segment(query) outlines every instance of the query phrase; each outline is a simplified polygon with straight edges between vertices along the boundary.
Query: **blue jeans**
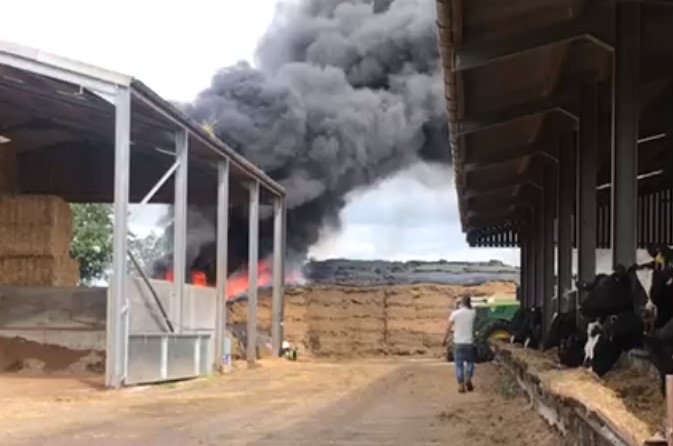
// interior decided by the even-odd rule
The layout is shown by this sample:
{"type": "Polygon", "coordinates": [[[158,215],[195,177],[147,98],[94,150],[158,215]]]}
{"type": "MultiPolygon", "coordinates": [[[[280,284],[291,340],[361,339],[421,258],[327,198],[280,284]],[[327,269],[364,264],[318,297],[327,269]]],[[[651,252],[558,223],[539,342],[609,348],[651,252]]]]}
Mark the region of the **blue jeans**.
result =
{"type": "Polygon", "coordinates": [[[454,344],[454,360],[456,371],[456,377],[459,384],[470,381],[474,373],[475,364],[474,363],[474,346],[471,344],[454,344]]]}

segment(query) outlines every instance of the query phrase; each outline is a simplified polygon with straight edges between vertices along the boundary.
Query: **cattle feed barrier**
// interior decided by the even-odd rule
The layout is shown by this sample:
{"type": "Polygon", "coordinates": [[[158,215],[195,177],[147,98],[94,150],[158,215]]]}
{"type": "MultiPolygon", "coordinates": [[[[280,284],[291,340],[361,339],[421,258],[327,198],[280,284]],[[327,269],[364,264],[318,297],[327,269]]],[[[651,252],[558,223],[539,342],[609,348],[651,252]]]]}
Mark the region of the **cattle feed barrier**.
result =
{"type": "Polygon", "coordinates": [[[540,416],[562,435],[571,438],[576,445],[583,446],[641,446],[642,442],[638,442],[635,438],[630,438],[629,434],[621,431],[615,424],[605,419],[599,414],[588,409],[579,402],[563,398],[553,393],[542,384],[539,378],[529,371],[525,364],[521,364],[505,350],[500,350],[495,346],[496,360],[503,370],[515,378],[519,386],[527,396],[530,403],[540,416]]]}

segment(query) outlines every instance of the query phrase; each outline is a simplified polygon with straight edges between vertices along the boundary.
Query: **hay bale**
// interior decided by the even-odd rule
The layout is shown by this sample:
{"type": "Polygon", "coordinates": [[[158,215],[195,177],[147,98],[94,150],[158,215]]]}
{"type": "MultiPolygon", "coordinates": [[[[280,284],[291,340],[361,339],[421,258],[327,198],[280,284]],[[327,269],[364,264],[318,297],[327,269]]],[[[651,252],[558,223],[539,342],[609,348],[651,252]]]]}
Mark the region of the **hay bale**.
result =
{"type": "Polygon", "coordinates": [[[77,261],[68,257],[44,256],[36,256],[32,257],[0,258],[0,285],[11,286],[62,286],[66,287],[77,286],[80,278],[79,265],[77,261]]]}
{"type": "Polygon", "coordinates": [[[72,226],[60,225],[0,225],[0,258],[17,257],[34,257],[38,256],[63,257],[69,253],[72,237],[72,226]]]}
{"type": "Polygon", "coordinates": [[[69,204],[59,197],[43,195],[0,195],[0,226],[22,225],[33,226],[47,225],[54,226],[60,226],[66,229],[72,234],[73,219],[72,218],[72,212],[69,204]]]}

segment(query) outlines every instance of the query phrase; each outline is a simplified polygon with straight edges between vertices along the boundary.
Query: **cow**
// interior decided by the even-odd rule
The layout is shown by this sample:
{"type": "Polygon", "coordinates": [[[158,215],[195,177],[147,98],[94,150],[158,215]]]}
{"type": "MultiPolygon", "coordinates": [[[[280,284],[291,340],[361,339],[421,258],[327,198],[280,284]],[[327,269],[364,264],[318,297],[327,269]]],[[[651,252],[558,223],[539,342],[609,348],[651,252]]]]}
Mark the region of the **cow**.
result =
{"type": "Polygon", "coordinates": [[[665,377],[669,374],[673,374],[673,319],[670,319],[664,326],[657,329],[650,335],[643,335],[643,342],[648,352],[650,361],[658,371],[660,379],[660,390],[665,396],[665,377]]]}
{"type": "Polygon", "coordinates": [[[545,351],[560,345],[561,341],[573,335],[577,330],[576,317],[575,313],[562,313],[556,312],[553,316],[548,330],[542,342],[542,349],[545,351]]]}
{"type": "Polygon", "coordinates": [[[584,351],[584,347],[587,341],[586,334],[581,331],[575,331],[575,332],[566,337],[561,339],[557,351],[558,360],[561,365],[572,368],[581,366],[583,363],[585,358],[584,351]]]}
{"type": "Polygon", "coordinates": [[[587,339],[586,333],[578,329],[575,312],[561,313],[556,312],[553,317],[548,331],[543,342],[542,347],[545,351],[557,346],[557,356],[560,364],[567,367],[578,367],[582,365],[585,358],[584,349],[587,339]]]}
{"type": "Polygon", "coordinates": [[[644,345],[650,353],[652,361],[661,373],[673,373],[673,364],[666,355],[668,344],[673,344],[673,324],[666,326],[673,315],[673,287],[671,287],[673,251],[666,247],[658,246],[647,250],[655,259],[651,262],[626,268],[618,264],[611,275],[600,275],[591,283],[582,287],[590,293],[581,305],[581,313],[591,320],[587,329],[587,342],[585,346],[585,364],[600,376],[612,368],[622,352],[644,345]]]}
{"type": "Polygon", "coordinates": [[[627,272],[623,267],[617,267],[613,273],[609,275],[603,274],[598,274],[591,283],[578,284],[578,288],[588,293],[588,296],[581,302],[580,309],[581,314],[588,320],[593,320],[605,317],[611,314],[619,313],[633,308],[633,301],[630,284],[627,272]]]}
{"type": "Polygon", "coordinates": [[[541,340],[542,332],[542,310],[538,307],[533,307],[528,309],[524,310],[522,320],[519,326],[520,329],[515,332],[512,338],[512,343],[521,344],[526,348],[537,348],[541,340]]]}

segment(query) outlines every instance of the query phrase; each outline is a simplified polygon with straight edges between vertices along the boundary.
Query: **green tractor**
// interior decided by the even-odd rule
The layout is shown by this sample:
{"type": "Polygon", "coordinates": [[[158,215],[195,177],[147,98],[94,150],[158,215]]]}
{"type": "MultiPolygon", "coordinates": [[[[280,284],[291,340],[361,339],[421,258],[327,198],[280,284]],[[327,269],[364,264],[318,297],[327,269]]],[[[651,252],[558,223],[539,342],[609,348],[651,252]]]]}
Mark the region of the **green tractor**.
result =
{"type": "MultiPolygon", "coordinates": [[[[476,311],[476,318],[474,326],[474,339],[476,358],[476,362],[486,362],[492,360],[494,356],[493,352],[490,347],[489,342],[495,340],[509,340],[513,334],[511,323],[520,308],[520,302],[514,298],[510,299],[497,299],[493,297],[472,297],[472,303],[473,307],[476,311]]],[[[452,348],[447,348],[447,361],[453,361],[453,353],[452,348]]]]}

